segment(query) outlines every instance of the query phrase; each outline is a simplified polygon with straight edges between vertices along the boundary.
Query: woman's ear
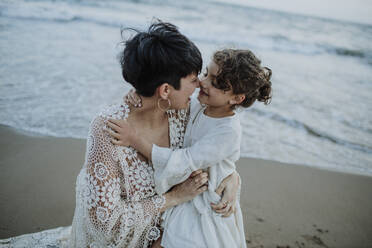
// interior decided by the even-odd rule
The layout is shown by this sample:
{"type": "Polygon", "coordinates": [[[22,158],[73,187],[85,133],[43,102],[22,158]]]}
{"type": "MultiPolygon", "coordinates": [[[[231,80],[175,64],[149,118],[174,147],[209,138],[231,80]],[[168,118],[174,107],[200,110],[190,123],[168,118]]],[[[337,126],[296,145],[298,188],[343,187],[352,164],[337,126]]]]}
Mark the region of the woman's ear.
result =
{"type": "Polygon", "coordinates": [[[158,89],[159,97],[163,99],[168,99],[169,95],[171,91],[171,87],[168,83],[164,83],[158,87],[158,89]]]}
{"type": "Polygon", "coordinates": [[[230,101],[229,99],[229,104],[239,104],[244,101],[245,97],[245,95],[243,94],[237,94],[239,95],[235,95],[230,101]]]}

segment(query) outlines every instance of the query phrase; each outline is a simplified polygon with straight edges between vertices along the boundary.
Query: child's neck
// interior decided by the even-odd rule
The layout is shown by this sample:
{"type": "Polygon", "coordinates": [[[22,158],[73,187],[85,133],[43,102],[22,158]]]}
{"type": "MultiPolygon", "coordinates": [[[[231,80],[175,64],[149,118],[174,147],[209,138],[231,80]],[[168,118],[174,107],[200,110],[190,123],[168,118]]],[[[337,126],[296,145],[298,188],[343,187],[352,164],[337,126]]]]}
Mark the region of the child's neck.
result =
{"type": "Polygon", "coordinates": [[[232,116],[235,114],[234,112],[229,105],[227,106],[217,107],[207,106],[205,110],[204,109],[204,114],[210,117],[216,118],[220,118],[232,116]]]}

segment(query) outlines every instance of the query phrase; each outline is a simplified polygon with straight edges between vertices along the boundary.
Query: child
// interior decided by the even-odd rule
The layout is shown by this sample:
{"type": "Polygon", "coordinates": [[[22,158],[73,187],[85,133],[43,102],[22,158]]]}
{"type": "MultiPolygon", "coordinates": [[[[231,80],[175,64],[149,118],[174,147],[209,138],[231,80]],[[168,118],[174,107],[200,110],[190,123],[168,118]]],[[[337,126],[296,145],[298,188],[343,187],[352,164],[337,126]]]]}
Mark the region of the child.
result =
{"type": "Polygon", "coordinates": [[[218,202],[221,198],[215,191],[221,181],[235,171],[235,162],[239,159],[240,153],[241,128],[238,117],[234,110],[237,107],[249,107],[257,100],[268,104],[271,97],[271,69],[260,67],[260,62],[250,50],[242,50],[226,49],[215,53],[200,82],[200,89],[197,100],[192,97],[190,108],[190,119],[186,129],[184,144],[184,148],[175,150],[158,146],[150,143],[142,136],[136,134],[136,130],[128,124],[112,121],[108,123],[110,127],[119,133],[113,136],[138,150],[146,157],[152,160],[154,169],[155,189],[159,195],[166,192],[173,186],[183,181],[194,171],[200,169],[205,169],[209,170],[208,190],[189,201],[166,211],[163,215],[163,223],[164,231],[161,244],[165,248],[188,247],[246,247],[240,206],[237,201],[235,214],[225,218],[212,211],[210,204],[218,202]]]}

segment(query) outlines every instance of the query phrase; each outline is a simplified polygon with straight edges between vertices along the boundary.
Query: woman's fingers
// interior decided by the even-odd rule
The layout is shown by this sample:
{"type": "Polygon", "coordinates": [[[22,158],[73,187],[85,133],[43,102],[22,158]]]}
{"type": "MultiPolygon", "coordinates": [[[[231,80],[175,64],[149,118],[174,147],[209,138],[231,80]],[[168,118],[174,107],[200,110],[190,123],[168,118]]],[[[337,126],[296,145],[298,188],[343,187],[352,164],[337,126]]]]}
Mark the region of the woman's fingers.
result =
{"type": "Polygon", "coordinates": [[[208,178],[205,176],[202,175],[204,174],[201,174],[196,177],[194,177],[194,183],[196,188],[198,188],[203,185],[207,183],[208,182],[208,178]]]}
{"type": "Polygon", "coordinates": [[[207,190],[208,188],[208,186],[204,185],[206,186],[203,186],[198,189],[198,193],[201,193],[207,190]]]}
{"type": "Polygon", "coordinates": [[[193,171],[190,176],[190,177],[194,177],[203,172],[203,170],[202,169],[198,169],[200,170],[193,171]]]}

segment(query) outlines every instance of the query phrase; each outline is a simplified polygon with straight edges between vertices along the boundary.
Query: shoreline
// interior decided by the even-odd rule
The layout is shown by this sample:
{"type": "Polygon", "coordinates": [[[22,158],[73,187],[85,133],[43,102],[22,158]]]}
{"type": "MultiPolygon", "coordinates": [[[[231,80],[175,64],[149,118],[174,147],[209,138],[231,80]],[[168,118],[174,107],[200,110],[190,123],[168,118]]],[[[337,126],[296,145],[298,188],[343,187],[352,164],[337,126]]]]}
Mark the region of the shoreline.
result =
{"type": "MultiPolygon", "coordinates": [[[[252,158],[241,158],[236,165],[242,179],[241,206],[244,220],[247,243],[248,247],[275,247],[279,246],[302,247],[368,247],[372,242],[372,176],[362,175],[336,171],[304,165],[291,164],[252,158]]],[[[84,162],[85,150],[85,140],[70,138],[59,138],[37,135],[28,136],[26,132],[0,125],[0,189],[1,210],[0,221],[0,239],[26,234],[57,227],[71,225],[75,203],[75,180],[84,162]]]]}
{"type": "MultiPolygon", "coordinates": [[[[344,168],[331,167],[327,167],[315,165],[303,163],[289,162],[277,160],[268,159],[256,157],[251,157],[242,155],[240,159],[253,159],[273,162],[274,163],[281,163],[289,165],[304,167],[308,167],[316,169],[323,170],[340,173],[356,175],[371,177],[372,177],[372,172],[368,172],[364,173],[361,171],[349,168],[348,169],[344,168]]],[[[9,130],[17,134],[26,136],[31,137],[45,138],[58,139],[64,139],[81,140],[85,142],[86,139],[81,137],[63,137],[50,135],[23,129],[17,129],[11,126],[3,124],[0,123],[0,129],[4,128],[9,130]]]]}

